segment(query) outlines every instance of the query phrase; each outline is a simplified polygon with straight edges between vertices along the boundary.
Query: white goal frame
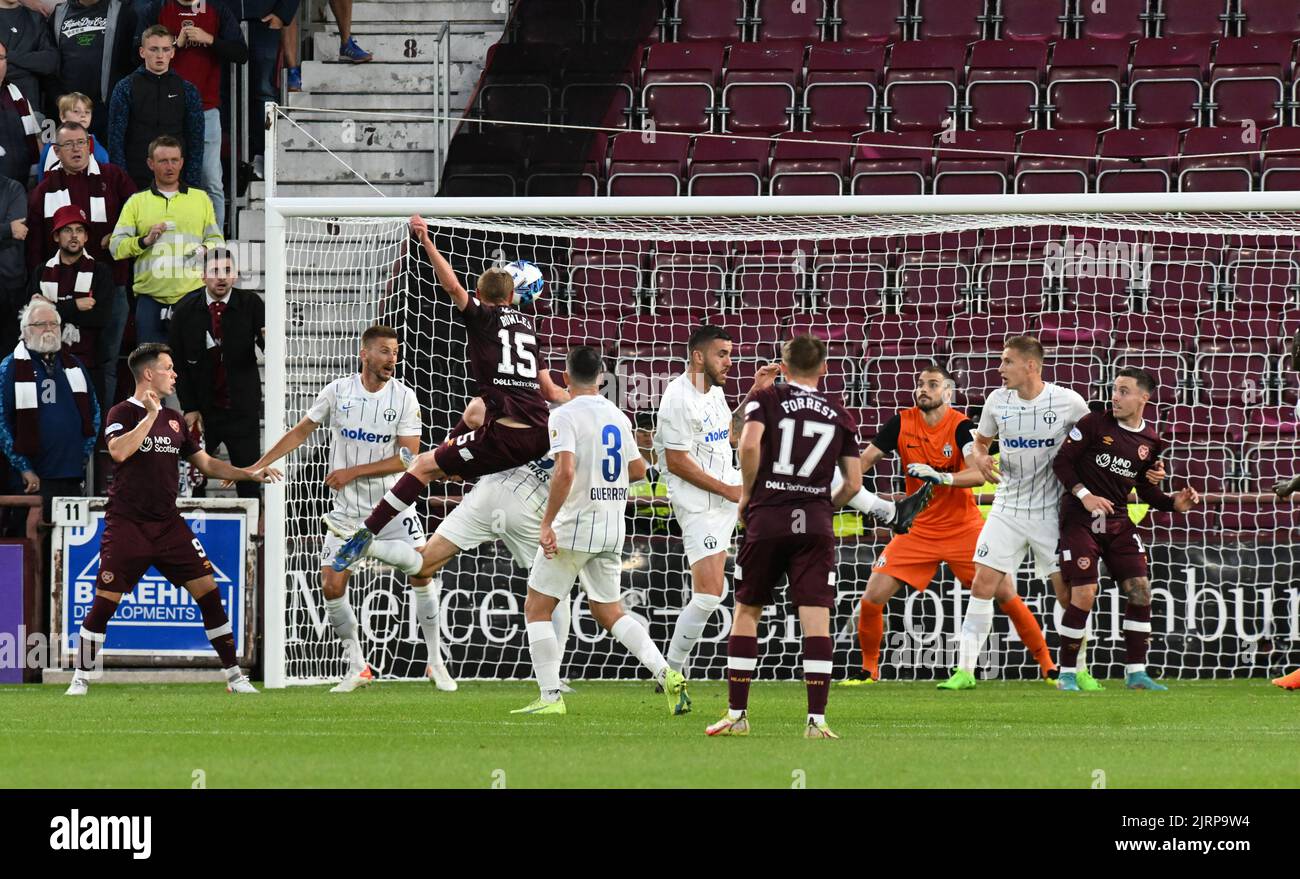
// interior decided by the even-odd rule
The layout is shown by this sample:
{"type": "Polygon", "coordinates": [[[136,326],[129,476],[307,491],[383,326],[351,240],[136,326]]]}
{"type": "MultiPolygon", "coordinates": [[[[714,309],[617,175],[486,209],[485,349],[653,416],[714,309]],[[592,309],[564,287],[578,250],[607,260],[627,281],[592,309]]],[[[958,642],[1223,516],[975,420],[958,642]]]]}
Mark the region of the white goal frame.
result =
{"type": "MultiPolygon", "coordinates": [[[[286,294],[286,220],[291,218],[408,217],[416,213],[435,222],[440,217],[677,217],[688,218],[725,217],[858,216],[964,214],[999,214],[1004,215],[1217,212],[1275,212],[1300,210],[1300,192],[1065,194],[777,197],[769,196],[727,197],[390,198],[268,198],[266,204],[265,294],[266,298],[265,444],[267,448],[292,425],[285,424],[286,294]]],[[[284,687],[286,628],[285,486],[279,484],[265,486],[266,507],[264,559],[264,654],[265,686],[272,688],[284,687]]]]}

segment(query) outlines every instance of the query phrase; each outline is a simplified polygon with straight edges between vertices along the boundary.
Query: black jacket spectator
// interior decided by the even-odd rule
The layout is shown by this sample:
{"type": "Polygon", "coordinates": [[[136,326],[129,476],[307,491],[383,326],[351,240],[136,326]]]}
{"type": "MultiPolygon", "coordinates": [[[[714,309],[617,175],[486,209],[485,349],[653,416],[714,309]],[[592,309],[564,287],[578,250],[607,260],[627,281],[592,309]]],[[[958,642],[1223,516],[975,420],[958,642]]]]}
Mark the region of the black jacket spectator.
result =
{"type": "Polygon", "coordinates": [[[125,169],[139,189],[146,189],[152,184],[154,176],[147,164],[148,145],[156,138],[165,134],[177,138],[183,145],[184,166],[182,179],[188,186],[201,187],[202,164],[205,128],[201,95],[197,88],[171,70],[159,75],[153,74],[142,65],[116,85],[110,104],[109,154],[111,163],[125,169]]]}
{"type": "Polygon", "coordinates": [[[19,182],[7,177],[0,176],[0,351],[12,351],[18,340],[17,312],[27,300],[27,273],[25,255],[25,242],[14,237],[13,220],[26,220],[27,193],[19,182]],[[15,201],[21,202],[23,206],[20,212],[15,201]]]}
{"type": "MultiPolygon", "coordinates": [[[[59,61],[57,80],[59,95],[75,92],[84,93],[96,103],[91,131],[100,143],[107,144],[108,105],[114,86],[139,64],[135,49],[141,32],[130,0],[67,0],[58,6],[50,16],[50,26],[59,61]]],[[[51,112],[51,116],[57,119],[57,113],[51,112]]]]}
{"type": "MultiPolygon", "coordinates": [[[[177,374],[177,392],[182,411],[207,413],[217,407],[214,397],[216,364],[208,342],[213,327],[205,287],[194,291],[174,307],[171,315],[169,344],[173,349],[177,374]]],[[[263,300],[255,293],[234,288],[227,297],[228,304],[222,318],[221,358],[226,370],[230,411],[260,415],[262,407],[261,379],[258,370],[254,348],[262,346],[262,330],[265,325],[263,300]]]]}
{"type": "Polygon", "coordinates": [[[22,6],[9,9],[0,9],[0,43],[7,47],[8,55],[8,79],[20,88],[34,110],[43,111],[44,107],[40,78],[54,75],[57,70],[58,56],[46,23],[40,13],[22,6]]]}

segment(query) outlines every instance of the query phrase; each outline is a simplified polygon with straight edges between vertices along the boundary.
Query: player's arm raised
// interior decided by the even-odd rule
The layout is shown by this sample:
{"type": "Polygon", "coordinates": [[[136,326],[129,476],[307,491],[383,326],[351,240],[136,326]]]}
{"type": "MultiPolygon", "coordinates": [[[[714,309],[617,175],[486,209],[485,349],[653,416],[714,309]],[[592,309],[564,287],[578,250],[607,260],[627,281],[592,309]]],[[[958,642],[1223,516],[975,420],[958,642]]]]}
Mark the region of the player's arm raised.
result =
{"type": "Polygon", "coordinates": [[[110,456],[115,463],[122,463],[138,451],[143,441],[149,434],[161,409],[161,403],[156,393],[150,390],[145,392],[144,401],[146,411],[145,417],[131,430],[119,436],[108,439],[107,445],[110,456]]]}
{"type": "Polygon", "coordinates": [[[283,476],[279,470],[265,466],[261,467],[239,468],[209,455],[204,451],[200,450],[186,459],[208,477],[234,482],[239,481],[252,481],[262,483],[278,482],[283,476]]]}
{"type": "Polygon", "coordinates": [[[754,380],[749,391],[745,397],[732,413],[731,432],[733,444],[738,442],[747,406],[758,392],[772,385],[780,372],[780,365],[777,361],[763,365],[756,371],[754,380]]]}
{"type": "Polygon", "coordinates": [[[470,295],[462,285],[447,260],[440,254],[429,235],[427,222],[421,217],[417,215],[410,217],[410,227],[413,234],[418,238],[434,267],[436,279],[451,298],[458,310],[464,310],[470,302],[470,295]]]}

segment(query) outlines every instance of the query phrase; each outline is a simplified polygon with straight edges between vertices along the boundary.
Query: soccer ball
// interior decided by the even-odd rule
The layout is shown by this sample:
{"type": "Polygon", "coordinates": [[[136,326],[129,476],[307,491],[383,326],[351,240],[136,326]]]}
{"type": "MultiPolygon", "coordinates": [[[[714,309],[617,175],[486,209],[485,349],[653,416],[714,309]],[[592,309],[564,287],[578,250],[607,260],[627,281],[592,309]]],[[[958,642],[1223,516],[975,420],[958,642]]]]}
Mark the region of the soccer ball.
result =
{"type": "Polygon", "coordinates": [[[505,270],[513,277],[515,288],[515,294],[520,303],[524,305],[529,305],[542,294],[545,284],[541,271],[537,266],[527,260],[518,260],[505,266],[505,270]]]}

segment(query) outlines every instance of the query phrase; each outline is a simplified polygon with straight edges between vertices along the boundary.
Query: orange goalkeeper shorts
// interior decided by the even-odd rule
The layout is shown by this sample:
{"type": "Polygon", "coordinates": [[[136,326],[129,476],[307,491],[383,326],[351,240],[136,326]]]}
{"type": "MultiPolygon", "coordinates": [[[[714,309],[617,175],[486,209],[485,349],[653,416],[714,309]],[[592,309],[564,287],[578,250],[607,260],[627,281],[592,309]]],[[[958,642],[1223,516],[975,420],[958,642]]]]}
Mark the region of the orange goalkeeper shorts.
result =
{"type": "Polygon", "coordinates": [[[946,563],[961,583],[968,587],[973,583],[975,572],[974,558],[983,520],[966,529],[940,537],[919,535],[913,532],[894,536],[873,565],[873,572],[882,572],[918,590],[925,590],[933,579],[941,562],[946,563]]]}

